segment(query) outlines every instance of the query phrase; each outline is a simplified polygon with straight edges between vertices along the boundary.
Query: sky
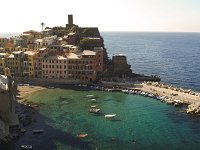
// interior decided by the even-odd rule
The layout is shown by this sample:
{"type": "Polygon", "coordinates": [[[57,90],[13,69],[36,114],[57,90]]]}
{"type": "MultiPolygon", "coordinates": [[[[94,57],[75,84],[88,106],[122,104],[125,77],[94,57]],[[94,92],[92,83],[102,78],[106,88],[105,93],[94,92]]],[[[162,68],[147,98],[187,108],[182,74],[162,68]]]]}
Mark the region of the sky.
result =
{"type": "Polygon", "coordinates": [[[44,22],[46,26],[50,27],[57,26],[65,26],[68,22],[68,14],[73,14],[74,22],[77,25],[81,27],[98,27],[100,31],[146,31],[153,32],[151,31],[172,32],[200,32],[200,0],[5,0],[0,3],[1,6],[0,11],[0,32],[21,32],[32,29],[37,31],[41,31],[41,23],[44,22]]]}

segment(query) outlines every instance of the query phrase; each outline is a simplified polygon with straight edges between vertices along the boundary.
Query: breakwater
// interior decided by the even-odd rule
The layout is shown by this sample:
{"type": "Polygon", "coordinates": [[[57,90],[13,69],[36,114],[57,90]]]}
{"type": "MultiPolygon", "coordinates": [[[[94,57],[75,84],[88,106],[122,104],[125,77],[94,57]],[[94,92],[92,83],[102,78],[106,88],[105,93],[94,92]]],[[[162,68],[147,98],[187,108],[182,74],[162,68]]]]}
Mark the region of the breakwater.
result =
{"type": "MultiPolygon", "coordinates": [[[[108,91],[110,92],[115,91],[121,91],[125,93],[136,94],[142,95],[143,96],[147,96],[159,100],[168,104],[171,104],[175,106],[179,106],[183,104],[187,105],[188,106],[186,110],[187,113],[190,114],[199,115],[200,111],[200,93],[198,92],[193,91],[190,89],[185,89],[162,83],[156,82],[151,82],[147,81],[149,82],[138,83],[134,83],[128,82],[130,83],[110,82],[101,82],[103,83],[97,86],[90,86],[91,88],[92,89],[108,91]]],[[[85,86],[87,85],[82,85],[85,86]]]]}

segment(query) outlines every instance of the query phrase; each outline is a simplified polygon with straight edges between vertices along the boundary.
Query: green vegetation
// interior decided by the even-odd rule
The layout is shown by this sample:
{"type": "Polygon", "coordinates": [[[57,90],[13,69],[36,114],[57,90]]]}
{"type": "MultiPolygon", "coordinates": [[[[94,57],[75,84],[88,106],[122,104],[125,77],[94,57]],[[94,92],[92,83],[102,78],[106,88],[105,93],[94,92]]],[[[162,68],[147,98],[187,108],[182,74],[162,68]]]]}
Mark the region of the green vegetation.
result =
{"type": "Polygon", "coordinates": [[[61,37],[68,34],[68,33],[73,32],[77,32],[77,26],[68,27],[64,27],[58,26],[57,27],[53,27],[52,30],[53,30],[53,34],[58,36],[61,37]]]}
{"type": "Polygon", "coordinates": [[[96,39],[86,38],[82,38],[80,41],[80,46],[82,50],[93,50],[94,47],[96,47],[100,46],[100,39],[96,39]]]}
{"type": "Polygon", "coordinates": [[[100,37],[100,34],[98,28],[79,28],[79,33],[81,36],[82,37],[100,37]]]}

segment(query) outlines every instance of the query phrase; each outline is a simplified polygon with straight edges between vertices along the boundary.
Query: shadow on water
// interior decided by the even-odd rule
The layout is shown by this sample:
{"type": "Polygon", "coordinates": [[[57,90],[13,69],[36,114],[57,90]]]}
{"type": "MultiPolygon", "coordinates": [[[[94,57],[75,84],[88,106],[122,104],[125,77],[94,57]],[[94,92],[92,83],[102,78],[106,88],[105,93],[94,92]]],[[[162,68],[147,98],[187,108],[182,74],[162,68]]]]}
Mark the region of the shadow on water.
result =
{"type": "Polygon", "coordinates": [[[84,139],[77,138],[76,135],[72,135],[71,133],[54,128],[46,123],[47,122],[53,122],[53,121],[46,117],[38,113],[33,116],[37,118],[37,120],[35,123],[31,124],[24,129],[26,129],[26,133],[18,139],[9,144],[5,145],[0,145],[0,149],[3,150],[13,150],[20,149],[20,146],[23,145],[32,145],[33,147],[33,149],[40,150],[45,150],[49,149],[54,150],[58,149],[56,143],[58,143],[62,145],[67,147],[71,147],[73,149],[91,149],[90,145],[89,147],[90,142],[86,141],[84,141],[84,139]],[[35,129],[44,129],[44,132],[40,134],[33,134],[31,131],[35,129]]]}
{"type": "Polygon", "coordinates": [[[117,119],[108,119],[109,121],[116,122],[121,122],[123,120],[119,119],[115,118],[117,119]]]}

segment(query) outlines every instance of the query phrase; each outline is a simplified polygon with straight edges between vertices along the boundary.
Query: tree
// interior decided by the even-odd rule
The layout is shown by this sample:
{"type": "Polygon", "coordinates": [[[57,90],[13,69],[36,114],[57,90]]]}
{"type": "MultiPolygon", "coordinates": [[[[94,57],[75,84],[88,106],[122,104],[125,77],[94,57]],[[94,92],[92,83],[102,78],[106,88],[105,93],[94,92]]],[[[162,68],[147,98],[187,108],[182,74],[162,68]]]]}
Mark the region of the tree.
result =
{"type": "Polygon", "coordinates": [[[98,39],[93,38],[95,39],[92,38],[90,39],[91,38],[82,38],[80,41],[80,46],[82,50],[93,50],[95,46],[96,47],[99,47],[100,45],[100,40],[98,39]]]}
{"type": "Polygon", "coordinates": [[[45,25],[46,24],[42,22],[41,25],[42,29],[43,31],[43,29],[45,25]]]}

